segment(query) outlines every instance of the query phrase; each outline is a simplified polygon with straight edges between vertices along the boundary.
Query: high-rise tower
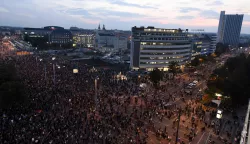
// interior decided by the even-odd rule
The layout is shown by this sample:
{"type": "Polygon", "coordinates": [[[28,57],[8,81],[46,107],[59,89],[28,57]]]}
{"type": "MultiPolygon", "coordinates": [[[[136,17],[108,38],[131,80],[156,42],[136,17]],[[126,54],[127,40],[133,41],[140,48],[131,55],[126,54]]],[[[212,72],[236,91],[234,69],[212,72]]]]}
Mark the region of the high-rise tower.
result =
{"type": "Polygon", "coordinates": [[[218,29],[217,38],[217,42],[220,42],[224,44],[234,46],[238,46],[239,42],[240,34],[242,25],[243,17],[245,15],[241,14],[227,14],[226,16],[225,11],[221,11],[219,24],[218,29]]]}

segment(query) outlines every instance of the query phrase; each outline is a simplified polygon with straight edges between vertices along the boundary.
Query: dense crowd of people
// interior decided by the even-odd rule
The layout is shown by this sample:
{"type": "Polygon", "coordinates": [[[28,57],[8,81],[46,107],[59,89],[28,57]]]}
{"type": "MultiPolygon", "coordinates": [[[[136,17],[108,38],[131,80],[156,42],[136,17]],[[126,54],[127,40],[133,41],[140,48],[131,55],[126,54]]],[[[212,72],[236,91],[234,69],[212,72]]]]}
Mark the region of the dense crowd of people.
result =
{"type": "MultiPolygon", "coordinates": [[[[191,122],[187,126],[187,135],[190,141],[194,138],[198,123],[201,121],[202,129],[205,122],[204,118],[206,112],[201,109],[201,105],[197,104],[196,97],[186,98],[185,92],[180,90],[193,79],[178,76],[172,80],[168,80],[165,85],[157,90],[149,85],[146,77],[142,77],[119,79],[116,76],[121,72],[110,69],[99,69],[95,70],[81,62],[68,61],[58,57],[52,62],[51,56],[41,57],[33,56],[28,56],[14,57],[11,61],[15,66],[20,77],[26,88],[26,94],[29,98],[29,102],[21,107],[6,110],[2,110],[3,118],[1,119],[3,144],[16,143],[88,143],[92,144],[99,143],[107,144],[114,143],[125,144],[132,143],[145,144],[150,138],[149,132],[153,132],[158,137],[171,141],[176,134],[168,132],[169,127],[158,128],[153,121],[158,118],[161,122],[165,117],[173,122],[173,129],[177,127],[176,123],[178,120],[178,114],[181,110],[181,122],[185,123],[183,116],[187,116],[191,122]],[[183,106],[179,106],[174,103],[180,97],[185,104],[183,106]],[[141,83],[147,83],[148,87],[144,89],[138,86],[141,83]],[[73,73],[74,68],[78,69],[79,73],[73,73]]],[[[184,144],[183,140],[179,139],[180,143],[184,144]]],[[[3,62],[8,62],[11,60],[7,59],[3,62]]],[[[120,73],[126,75],[126,71],[120,73]]]]}

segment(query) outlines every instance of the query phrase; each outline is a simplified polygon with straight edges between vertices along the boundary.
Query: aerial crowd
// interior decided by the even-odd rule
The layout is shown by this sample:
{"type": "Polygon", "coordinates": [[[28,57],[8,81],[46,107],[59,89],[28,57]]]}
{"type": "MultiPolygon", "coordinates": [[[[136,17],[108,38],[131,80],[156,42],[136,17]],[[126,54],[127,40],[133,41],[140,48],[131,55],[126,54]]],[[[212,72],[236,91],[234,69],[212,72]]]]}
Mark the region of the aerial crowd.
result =
{"type": "MultiPolygon", "coordinates": [[[[14,57],[11,60],[7,59],[1,61],[15,64],[18,74],[25,86],[25,93],[28,97],[28,101],[26,105],[22,105],[22,107],[5,110],[1,110],[2,116],[1,120],[3,144],[16,143],[48,143],[50,144],[65,143],[114,144],[125,144],[132,143],[144,144],[148,142],[153,134],[158,138],[168,141],[175,141],[176,131],[170,132],[169,129],[177,129],[178,114],[181,113],[181,123],[185,123],[189,118],[191,122],[187,124],[187,137],[191,142],[199,126],[204,130],[206,126],[205,123],[205,111],[201,109],[201,105],[197,103],[196,98],[186,99],[185,92],[178,90],[186,84],[185,80],[180,76],[166,82],[167,86],[158,88],[158,90],[150,86],[145,88],[139,87],[140,83],[146,83],[150,85],[146,76],[136,77],[128,77],[125,79],[118,79],[117,75],[121,74],[126,75],[125,71],[118,71],[111,69],[98,68],[93,70],[93,67],[77,61],[69,61],[59,57],[52,61],[52,56],[40,57],[29,55],[28,56],[14,57]],[[161,121],[167,119],[173,122],[172,128],[157,126],[154,121],[157,120],[161,121]],[[173,102],[181,98],[184,102],[184,106],[179,106],[173,102]],[[78,73],[73,73],[74,68],[78,68],[78,73]]],[[[178,138],[179,143],[184,144],[185,142],[180,138],[178,138]]]]}

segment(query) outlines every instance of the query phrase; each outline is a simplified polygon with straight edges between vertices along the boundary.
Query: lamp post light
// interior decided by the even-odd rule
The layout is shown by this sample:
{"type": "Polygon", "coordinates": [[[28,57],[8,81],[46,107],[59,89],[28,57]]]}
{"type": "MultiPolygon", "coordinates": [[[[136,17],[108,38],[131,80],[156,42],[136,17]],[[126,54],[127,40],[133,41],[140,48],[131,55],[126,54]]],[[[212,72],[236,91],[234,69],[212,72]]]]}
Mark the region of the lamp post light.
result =
{"type": "Polygon", "coordinates": [[[45,82],[47,80],[46,69],[46,65],[45,61],[41,58],[39,60],[41,63],[43,60],[44,66],[44,70],[45,82]]]}
{"type": "MultiPolygon", "coordinates": [[[[55,66],[54,61],[53,63],[53,82],[55,86],[55,66]]],[[[53,62],[56,58],[55,57],[52,57],[52,60],[53,62]]]]}
{"type": "Polygon", "coordinates": [[[36,55],[36,64],[38,68],[38,57],[36,55]]]}
{"type": "Polygon", "coordinates": [[[44,73],[45,77],[46,82],[47,80],[47,75],[46,68],[46,64],[44,62],[44,71],[45,75],[44,73]]]}
{"type": "Polygon", "coordinates": [[[181,113],[181,109],[179,109],[178,114],[178,121],[176,133],[176,139],[175,144],[179,143],[178,142],[178,140],[179,136],[178,138],[179,133],[179,129],[180,121],[181,113]]]}
{"type": "Polygon", "coordinates": [[[97,83],[99,79],[99,77],[96,77],[94,81],[95,87],[95,104],[97,107],[97,83]]]}

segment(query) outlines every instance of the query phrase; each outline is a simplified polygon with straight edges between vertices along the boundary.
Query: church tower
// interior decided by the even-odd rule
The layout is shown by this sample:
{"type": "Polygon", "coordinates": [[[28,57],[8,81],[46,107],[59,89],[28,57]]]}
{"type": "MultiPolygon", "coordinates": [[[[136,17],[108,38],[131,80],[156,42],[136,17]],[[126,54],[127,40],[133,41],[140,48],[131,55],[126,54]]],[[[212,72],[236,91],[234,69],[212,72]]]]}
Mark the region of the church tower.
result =
{"type": "Polygon", "coordinates": [[[100,25],[99,23],[98,30],[102,29],[100,27],[100,25]]]}

